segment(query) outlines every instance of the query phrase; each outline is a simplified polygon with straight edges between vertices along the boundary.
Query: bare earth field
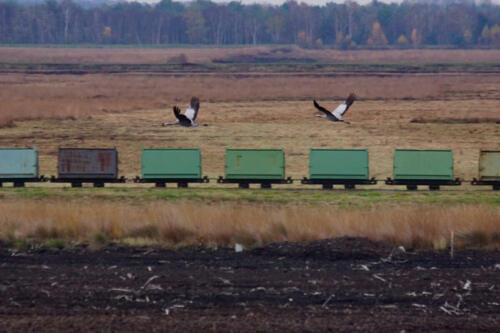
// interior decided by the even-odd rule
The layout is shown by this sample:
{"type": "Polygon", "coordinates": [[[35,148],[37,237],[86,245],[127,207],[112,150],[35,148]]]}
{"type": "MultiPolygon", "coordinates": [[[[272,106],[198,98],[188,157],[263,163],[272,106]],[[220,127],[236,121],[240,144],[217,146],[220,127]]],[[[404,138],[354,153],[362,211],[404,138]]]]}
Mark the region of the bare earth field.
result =
{"type": "Polygon", "coordinates": [[[359,238],[340,238],[306,243],[279,243],[238,253],[231,249],[188,248],[175,251],[167,251],[149,248],[128,248],[110,246],[95,252],[84,247],[71,250],[36,249],[25,251],[12,251],[0,246],[0,318],[3,332],[26,331],[49,332],[59,331],[184,332],[349,332],[386,331],[409,332],[498,332],[500,325],[500,253],[469,251],[457,254],[452,260],[446,252],[405,253],[386,244],[359,238]]]}
{"type": "MultiPolygon", "coordinates": [[[[441,192],[393,190],[382,184],[353,191],[323,191],[296,184],[278,186],[276,190],[239,190],[230,185],[217,185],[213,182],[188,189],[152,189],[150,185],[115,185],[102,189],[70,189],[60,184],[34,184],[25,189],[0,188],[0,331],[138,331],[213,332],[424,331],[500,331],[500,253],[500,194],[468,185],[456,190],[445,187],[441,192]],[[453,230],[458,251],[452,260],[448,252],[453,230]],[[235,242],[247,247],[241,254],[233,250],[235,242]],[[408,252],[396,249],[402,243],[408,252]]],[[[37,146],[40,153],[40,173],[49,176],[56,173],[58,147],[115,147],[119,150],[120,174],[130,178],[140,174],[141,148],[202,148],[203,173],[213,178],[223,175],[225,148],[283,148],[286,153],[286,175],[298,179],[308,175],[309,148],[356,148],[369,150],[371,176],[381,180],[391,176],[394,148],[453,149],[455,176],[467,180],[477,177],[479,149],[500,150],[500,80],[497,50],[415,50],[347,52],[331,50],[303,50],[298,48],[168,49],[0,48],[0,147],[37,146]],[[331,110],[351,91],[360,97],[344,117],[352,124],[333,123],[314,117],[313,98],[331,110]],[[198,128],[162,127],[161,122],[174,120],[172,106],[185,107],[193,94],[201,99],[198,128]]]]}

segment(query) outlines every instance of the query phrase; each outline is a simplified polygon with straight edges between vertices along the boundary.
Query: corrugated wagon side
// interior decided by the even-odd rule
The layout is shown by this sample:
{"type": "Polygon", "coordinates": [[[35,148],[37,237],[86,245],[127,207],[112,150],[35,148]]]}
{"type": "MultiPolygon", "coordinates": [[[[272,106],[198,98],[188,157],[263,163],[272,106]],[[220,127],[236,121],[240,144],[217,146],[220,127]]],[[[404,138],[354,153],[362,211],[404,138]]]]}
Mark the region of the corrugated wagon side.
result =
{"type": "Polygon", "coordinates": [[[218,183],[234,183],[238,184],[240,188],[249,188],[249,184],[255,183],[261,184],[261,188],[271,188],[271,184],[288,184],[292,183],[291,177],[285,178],[285,158],[283,149],[226,149],[225,164],[225,177],[219,176],[218,183]]]}
{"type": "Polygon", "coordinates": [[[114,148],[59,148],[58,153],[58,177],[51,177],[51,182],[58,182],[71,183],[72,187],[81,187],[83,183],[93,183],[94,187],[104,187],[104,183],[125,183],[125,177],[118,177],[118,151],[114,148]]]}
{"type": "Polygon", "coordinates": [[[394,154],[393,173],[394,179],[389,178],[384,182],[388,185],[406,185],[408,190],[417,190],[419,185],[428,185],[430,190],[439,190],[441,185],[454,186],[462,185],[459,178],[454,179],[453,154],[452,150],[417,150],[395,149],[394,154]]]}
{"type": "Polygon", "coordinates": [[[39,176],[38,149],[34,147],[32,148],[0,148],[0,187],[2,187],[4,182],[12,182],[14,187],[24,187],[25,183],[30,182],[35,182],[46,181],[45,176],[39,176]]]}
{"type": "Polygon", "coordinates": [[[157,187],[165,187],[167,183],[177,183],[179,188],[188,187],[188,183],[209,183],[208,177],[202,177],[202,162],[200,149],[142,149],[142,173],[141,178],[137,177],[135,181],[142,183],[155,183],[157,187]]]}
{"type": "Polygon", "coordinates": [[[493,190],[500,190],[500,151],[491,151],[481,150],[479,160],[479,179],[474,178],[471,184],[474,185],[488,185],[492,186],[493,190]]]}
{"type": "Polygon", "coordinates": [[[359,149],[310,149],[309,168],[309,178],[304,177],[301,184],[319,184],[323,185],[323,189],[333,189],[333,185],[337,184],[344,185],[345,189],[354,189],[356,184],[377,184],[374,178],[369,179],[369,166],[368,151],[359,149]]]}

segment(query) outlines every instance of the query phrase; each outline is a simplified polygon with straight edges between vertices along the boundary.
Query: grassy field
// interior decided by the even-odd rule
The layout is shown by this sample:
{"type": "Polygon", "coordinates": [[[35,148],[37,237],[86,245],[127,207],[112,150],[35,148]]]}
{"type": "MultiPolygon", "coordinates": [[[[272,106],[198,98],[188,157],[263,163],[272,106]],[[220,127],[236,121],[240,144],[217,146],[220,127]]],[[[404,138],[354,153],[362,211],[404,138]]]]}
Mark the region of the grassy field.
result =
{"type": "MultiPolygon", "coordinates": [[[[37,146],[40,152],[40,173],[48,176],[57,173],[57,147],[115,147],[119,150],[120,174],[130,178],[140,174],[141,148],[202,148],[203,175],[215,178],[224,174],[224,148],[284,148],[286,156],[286,174],[296,179],[308,176],[309,148],[361,148],[369,150],[371,176],[381,180],[392,175],[392,156],[394,148],[453,149],[455,176],[468,180],[477,177],[479,149],[500,150],[500,125],[495,122],[500,116],[500,76],[479,72],[477,64],[499,60],[498,51],[395,51],[359,52],[319,51],[295,49],[276,52],[269,48],[233,49],[48,49],[1,48],[0,62],[49,63],[91,63],[100,60],[106,63],[160,63],[185,52],[190,61],[200,64],[222,58],[235,59],[243,53],[259,56],[313,58],[317,61],[370,64],[440,61],[448,58],[448,63],[470,63],[470,69],[463,72],[409,73],[402,71],[365,73],[354,68],[342,73],[325,73],[318,68],[302,72],[273,72],[259,65],[240,65],[238,74],[223,67],[204,73],[157,73],[131,72],[80,74],[0,72],[0,147],[37,146]],[[313,98],[332,109],[352,90],[360,97],[346,115],[351,125],[332,123],[314,117],[313,98]],[[200,96],[199,128],[162,127],[161,122],[174,120],[171,108],[176,104],[184,108],[192,95],[200,96]]],[[[496,246],[499,216],[500,194],[467,185],[457,191],[447,188],[440,193],[395,191],[382,184],[352,192],[336,191],[330,192],[295,184],[268,191],[235,189],[233,185],[217,185],[212,183],[185,190],[170,189],[160,190],[138,184],[116,185],[103,189],[70,189],[60,184],[35,184],[26,189],[0,189],[0,239],[13,241],[59,239],[93,242],[97,239],[163,244],[196,244],[200,242],[229,245],[238,240],[248,245],[284,240],[304,240],[345,235],[361,235],[419,247],[441,247],[451,228],[467,238],[461,245],[496,246]],[[135,229],[152,231],[145,236],[135,229]]]]}
{"type": "Polygon", "coordinates": [[[21,246],[56,241],[57,247],[63,247],[75,242],[83,242],[99,245],[112,241],[133,245],[185,246],[189,245],[230,246],[237,242],[249,246],[258,246],[279,241],[309,241],[317,239],[346,236],[368,237],[415,249],[427,248],[442,249],[449,245],[451,230],[457,234],[457,248],[473,247],[500,248],[500,208],[482,205],[461,205],[457,206],[421,205],[402,206],[398,205],[360,209],[337,209],[324,205],[287,204],[222,202],[209,204],[190,201],[172,202],[149,202],[138,204],[90,199],[82,201],[52,200],[35,200],[24,199],[12,202],[8,200],[0,202],[0,238],[21,246]]]}
{"type": "MultiPolygon", "coordinates": [[[[313,116],[315,112],[310,101],[221,102],[214,103],[202,102],[198,120],[203,124],[199,128],[162,127],[161,122],[175,120],[170,107],[128,111],[100,112],[87,117],[64,119],[46,119],[18,122],[12,127],[0,129],[0,142],[2,146],[37,146],[40,151],[40,173],[53,176],[57,169],[57,147],[115,147],[119,150],[120,173],[130,178],[140,174],[141,148],[201,148],[203,161],[203,173],[211,177],[223,176],[225,148],[284,148],[286,156],[286,174],[295,178],[308,176],[309,148],[347,148],[368,149],[370,156],[370,174],[380,180],[392,176],[392,156],[394,148],[437,149],[454,149],[455,175],[468,180],[477,176],[479,149],[500,150],[500,127],[494,123],[456,124],[428,123],[410,123],[416,115],[427,118],[452,116],[458,118],[468,118],[471,112],[474,116],[495,117],[498,113],[499,101],[477,99],[466,103],[462,100],[360,101],[355,103],[345,118],[351,121],[351,125],[328,122],[313,116]]],[[[330,109],[340,101],[319,100],[330,109]]]]}
{"type": "Polygon", "coordinates": [[[500,50],[417,50],[413,49],[401,50],[371,50],[345,51],[325,49],[303,49],[296,46],[270,47],[271,46],[220,48],[207,47],[199,48],[150,48],[90,47],[86,48],[42,47],[7,47],[3,46],[0,53],[0,63],[75,63],[79,64],[100,63],[114,64],[119,63],[139,64],[158,63],[166,63],[184,53],[189,63],[210,63],[216,60],[231,58],[242,55],[251,56],[266,56],[278,59],[312,59],[318,62],[327,63],[343,63],[366,64],[381,63],[385,64],[408,63],[498,63],[500,56],[500,50]]]}
{"type": "Polygon", "coordinates": [[[101,200],[112,202],[122,202],[128,205],[138,205],[157,202],[181,202],[194,201],[200,204],[237,203],[271,204],[276,206],[289,205],[305,205],[317,207],[325,207],[336,210],[369,209],[378,207],[385,208],[437,205],[444,206],[478,205],[496,207],[500,207],[500,195],[490,190],[463,190],[459,191],[447,190],[436,192],[425,191],[387,190],[374,190],[364,189],[352,191],[337,190],[331,191],[309,188],[281,188],[270,190],[262,190],[258,188],[245,189],[229,188],[217,188],[213,187],[181,189],[174,188],[160,189],[155,188],[150,185],[136,185],[130,186],[113,185],[109,187],[96,189],[90,187],[78,188],[58,187],[2,188],[0,192],[0,199],[6,202],[15,202],[19,200],[43,201],[90,202],[97,202],[101,200]]]}

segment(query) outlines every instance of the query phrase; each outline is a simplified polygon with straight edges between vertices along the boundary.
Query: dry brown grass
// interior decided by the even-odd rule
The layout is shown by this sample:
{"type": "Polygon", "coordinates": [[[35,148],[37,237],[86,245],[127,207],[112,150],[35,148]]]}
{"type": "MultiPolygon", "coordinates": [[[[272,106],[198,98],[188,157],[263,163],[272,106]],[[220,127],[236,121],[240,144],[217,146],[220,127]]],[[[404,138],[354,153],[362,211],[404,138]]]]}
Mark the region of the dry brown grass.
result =
{"type": "MultiPolygon", "coordinates": [[[[493,123],[465,124],[421,124],[409,123],[415,114],[431,117],[453,115],[457,117],[467,117],[471,109],[486,116],[494,116],[499,105],[497,100],[477,100],[466,103],[462,101],[357,101],[345,118],[351,121],[350,125],[333,123],[314,117],[315,111],[310,101],[281,101],[207,103],[202,100],[199,121],[207,125],[193,129],[178,127],[161,127],[161,122],[173,119],[172,110],[168,108],[94,114],[91,119],[63,120],[45,120],[18,122],[16,127],[0,129],[0,146],[38,146],[40,153],[40,173],[53,176],[57,169],[57,147],[118,147],[120,162],[120,174],[133,178],[140,173],[141,148],[201,148],[203,163],[203,173],[212,177],[217,177],[224,174],[224,160],[225,148],[284,148],[286,156],[286,175],[298,178],[308,175],[309,148],[353,148],[370,150],[370,175],[382,179],[392,176],[392,158],[394,148],[437,149],[454,149],[455,176],[467,179],[477,178],[479,149],[500,150],[500,127],[493,123]]],[[[338,102],[324,101],[320,103],[330,108],[338,102]]]]}
{"type": "Polygon", "coordinates": [[[323,49],[319,50],[309,50],[296,47],[260,47],[212,48],[213,47],[199,48],[155,49],[127,48],[87,48],[1,47],[0,52],[0,62],[39,63],[129,63],[167,63],[170,58],[185,54],[189,63],[209,63],[215,59],[229,58],[243,54],[248,55],[271,54],[291,58],[311,58],[323,62],[358,63],[448,63],[497,62],[500,58],[500,50],[374,50],[344,51],[323,49]]]}
{"type": "MultiPolygon", "coordinates": [[[[326,99],[341,98],[354,90],[361,99],[468,99],[500,99],[500,77],[496,75],[457,74],[453,75],[423,75],[407,74],[387,76],[352,76],[355,72],[345,76],[323,76],[323,72],[311,73],[290,73],[272,74],[264,73],[226,73],[153,75],[149,74],[28,75],[24,74],[0,74],[0,126],[12,126],[15,120],[85,118],[100,112],[161,108],[188,100],[193,95],[199,96],[202,101],[221,102],[276,100],[326,99]]],[[[0,62],[46,63],[163,63],[177,59],[198,63],[209,62],[213,59],[248,54],[270,53],[279,56],[280,52],[271,52],[279,49],[266,47],[225,49],[209,48],[162,49],[22,48],[2,47],[0,54],[0,62]]],[[[319,60],[356,63],[405,62],[441,62],[487,62],[500,58],[500,50],[422,50],[366,51],[304,50],[293,46],[284,56],[298,58],[311,57],[319,60]]],[[[485,111],[481,107],[477,112],[485,111]]]]}
{"type": "MultiPolygon", "coordinates": [[[[409,75],[380,77],[374,76],[342,76],[334,77],[282,75],[218,75],[160,76],[116,74],[74,75],[42,75],[2,74],[0,78],[0,126],[11,124],[13,120],[22,120],[52,118],[62,119],[69,118],[86,118],[93,114],[98,114],[111,111],[128,111],[171,107],[175,103],[188,101],[192,95],[198,96],[204,104],[208,101],[217,102],[256,101],[268,100],[341,99],[353,90],[362,99],[369,100],[378,99],[383,100],[422,99],[467,100],[459,109],[470,111],[470,100],[496,100],[500,98],[500,76],[456,75],[409,75]]],[[[463,116],[480,117],[490,116],[491,108],[487,105],[482,105],[478,108],[472,109],[473,113],[463,112],[463,116]]],[[[238,121],[242,113],[232,112],[230,119],[238,121]]],[[[449,103],[441,112],[453,111],[454,104],[449,103]]],[[[258,119],[251,111],[248,116],[258,119]]],[[[417,112],[414,117],[423,115],[417,112]]]]}
{"type": "Polygon", "coordinates": [[[367,237],[413,248],[444,248],[448,243],[451,229],[457,236],[459,248],[472,246],[498,248],[500,244],[500,208],[480,206],[461,206],[447,207],[425,206],[398,208],[382,208],[348,211],[327,207],[315,207],[295,205],[282,206],[241,204],[151,203],[131,206],[125,203],[75,202],[22,201],[18,202],[0,202],[0,239],[5,240],[31,239],[38,242],[54,239],[72,240],[91,242],[107,240],[152,243],[168,246],[177,245],[231,245],[237,242],[247,245],[262,245],[273,242],[290,241],[297,242],[344,236],[367,237]]]}

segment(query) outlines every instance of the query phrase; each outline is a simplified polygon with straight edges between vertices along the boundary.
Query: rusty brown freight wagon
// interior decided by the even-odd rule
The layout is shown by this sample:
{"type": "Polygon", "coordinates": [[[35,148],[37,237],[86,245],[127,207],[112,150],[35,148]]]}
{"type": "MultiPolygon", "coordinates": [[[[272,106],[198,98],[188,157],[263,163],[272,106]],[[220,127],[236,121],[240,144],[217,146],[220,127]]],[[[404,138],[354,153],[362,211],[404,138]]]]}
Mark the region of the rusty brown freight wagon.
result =
{"type": "Polygon", "coordinates": [[[52,177],[51,182],[62,182],[71,183],[73,187],[81,187],[83,183],[93,183],[95,187],[104,187],[104,183],[126,182],[124,177],[118,178],[118,151],[114,148],[59,148],[58,155],[58,178],[52,177]]]}

